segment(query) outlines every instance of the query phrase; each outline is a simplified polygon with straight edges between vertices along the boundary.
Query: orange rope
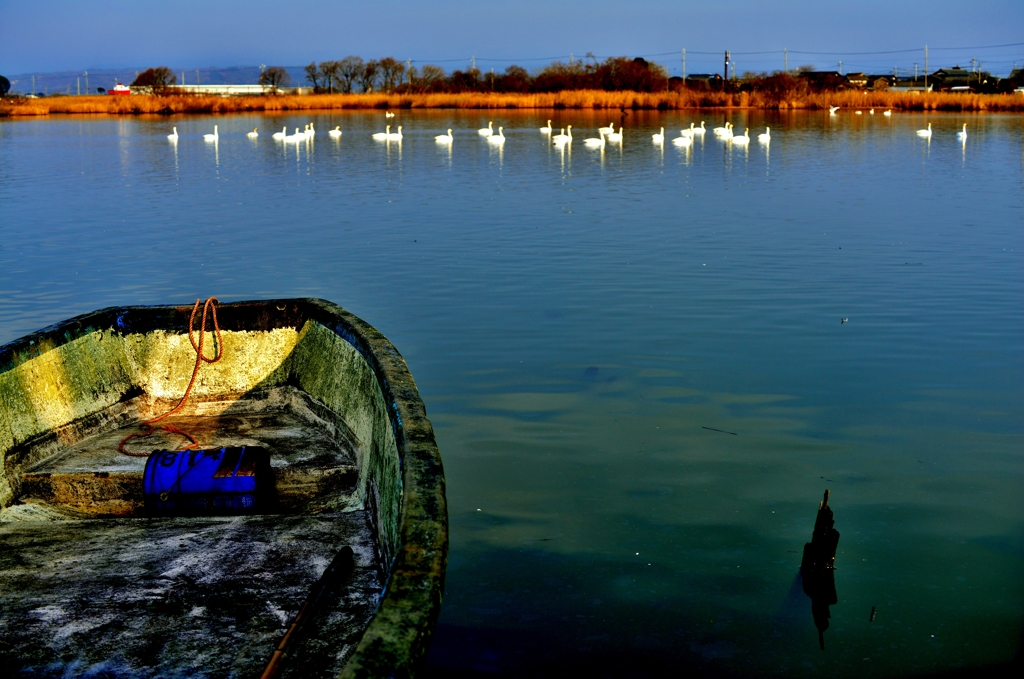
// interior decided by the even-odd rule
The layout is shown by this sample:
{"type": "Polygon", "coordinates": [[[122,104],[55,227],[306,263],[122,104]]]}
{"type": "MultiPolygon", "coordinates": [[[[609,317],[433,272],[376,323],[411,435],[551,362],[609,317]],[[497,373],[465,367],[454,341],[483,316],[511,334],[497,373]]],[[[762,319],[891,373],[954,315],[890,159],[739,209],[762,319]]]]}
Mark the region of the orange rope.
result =
{"type": "MultiPolygon", "coordinates": [[[[168,417],[181,409],[187,400],[195,384],[202,362],[214,363],[220,360],[223,354],[223,345],[216,313],[215,303],[219,302],[216,297],[211,297],[204,303],[198,345],[193,336],[194,322],[201,300],[197,299],[190,316],[189,325],[189,340],[196,353],[196,360],[191,379],[184,394],[176,406],[161,415],[145,421],[140,424],[141,432],[134,433],[127,436],[121,441],[118,447],[119,451],[126,455],[136,457],[148,457],[151,453],[133,452],[125,449],[125,443],[134,438],[143,438],[151,435],[154,431],[153,424],[168,417]],[[212,316],[216,337],[215,357],[211,358],[206,357],[203,352],[208,311],[212,316]]],[[[189,450],[199,445],[195,438],[188,433],[170,424],[166,424],[159,427],[166,431],[184,436],[192,442],[180,450],[189,450]]]]}

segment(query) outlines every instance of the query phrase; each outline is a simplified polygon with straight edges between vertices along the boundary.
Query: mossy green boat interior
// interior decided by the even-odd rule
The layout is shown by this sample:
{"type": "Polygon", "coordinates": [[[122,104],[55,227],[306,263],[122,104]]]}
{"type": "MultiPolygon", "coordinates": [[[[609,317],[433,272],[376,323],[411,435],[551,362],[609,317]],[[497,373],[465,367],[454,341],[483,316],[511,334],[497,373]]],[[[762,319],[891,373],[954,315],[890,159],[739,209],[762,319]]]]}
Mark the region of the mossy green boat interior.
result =
{"type": "MultiPolygon", "coordinates": [[[[409,676],[426,651],[440,608],[448,545],[443,471],[433,432],[410,372],[397,350],[374,328],[337,306],[319,299],[294,299],[219,305],[222,360],[202,366],[186,406],[165,421],[192,434],[203,448],[258,446],[269,450],[276,500],[272,511],[228,516],[151,516],[143,503],[143,458],[121,455],[117,444],[143,421],[171,409],[187,389],[196,355],[187,335],[192,306],[111,308],[78,317],[0,347],[0,594],[0,665],[30,677],[111,675],[136,677],[259,676],[311,590],[343,546],[354,549],[353,575],[323,594],[311,620],[292,644],[281,676],[409,676]]],[[[175,449],[185,440],[172,432],[160,431],[127,444],[132,450],[175,449]]],[[[208,356],[215,344],[207,327],[208,356]]]]}

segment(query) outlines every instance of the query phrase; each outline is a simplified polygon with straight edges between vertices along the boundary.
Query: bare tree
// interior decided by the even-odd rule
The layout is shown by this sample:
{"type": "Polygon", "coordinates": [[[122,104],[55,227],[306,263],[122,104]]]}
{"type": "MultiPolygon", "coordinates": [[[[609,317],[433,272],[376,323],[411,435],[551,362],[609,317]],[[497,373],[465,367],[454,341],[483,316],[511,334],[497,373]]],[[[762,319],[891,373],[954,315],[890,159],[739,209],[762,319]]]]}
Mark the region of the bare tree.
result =
{"type": "Polygon", "coordinates": [[[315,61],[304,67],[306,78],[313,86],[314,90],[318,92],[322,89],[323,78],[323,74],[315,61]]]}
{"type": "Polygon", "coordinates": [[[386,91],[393,91],[402,81],[405,70],[405,65],[391,57],[386,57],[381,59],[379,63],[380,77],[382,88],[386,91]]]}
{"type": "Polygon", "coordinates": [[[444,82],[446,75],[444,69],[439,66],[431,64],[426,64],[420,70],[418,80],[418,85],[425,91],[434,89],[444,82]]]}
{"type": "Polygon", "coordinates": [[[158,95],[166,93],[168,86],[176,84],[176,76],[165,66],[150,68],[138,74],[131,85],[145,92],[158,95]]]}
{"type": "Polygon", "coordinates": [[[377,82],[379,69],[379,63],[374,59],[364,63],[363,68],[358,79],[363,92],[372,92],[377,82]]]}
{"type": "Polygon", "coordinates": [[[332,93],[336,86],[340,76],[341,62],[337,61],[325,61],[320,63],[320,69],[324,84],[328,91],[328,93],[332,93]]]}
{"type": "Polygon", "coordinates": [[[286,86],[290,84],[290,76],[284,68],[277,66],[273,66],[265,69],[261,74],[259,78],[259,84],[270,88],[276,93],[278,88],[286,86]]]}
{"type": "Polygon", "coordinates": [[[360,77],[364,69],[365,65],[362,58],[355,56],[348,56],[339,62],[338,77],[337,75],[339,89],[345,93],[351,93],[354,85],[360,77]]]}

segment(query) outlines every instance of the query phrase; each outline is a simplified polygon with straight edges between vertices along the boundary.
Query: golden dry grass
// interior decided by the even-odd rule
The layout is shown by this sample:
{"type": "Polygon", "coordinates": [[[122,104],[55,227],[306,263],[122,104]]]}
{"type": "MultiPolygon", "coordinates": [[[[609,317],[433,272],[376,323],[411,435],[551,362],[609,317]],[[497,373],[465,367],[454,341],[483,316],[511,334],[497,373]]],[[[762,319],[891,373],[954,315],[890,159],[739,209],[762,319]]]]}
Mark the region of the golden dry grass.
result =
{"type": "Polygon", "coordinates": [[[140,95],[124,96],[81,96],[0,100],[0,116],[27,116],[64,114],[136,115],[140,114],[227,113],[262,111],[364,109],[638,109],[743,108],[766,109],[823,109],[835,104],[847,109],[868,109],[974,111],[1024,111],[1024,96],[1011,94],[994,95],[950,93],[870,92],[848,91],[798,95],[775,95],[767,92],[733,93],[692,91],[649,93],[576,90],[553,93],[521,94],[478,93],[442,94],[324,94],[236,97],[177,95],[161,97],[140,95]]]}

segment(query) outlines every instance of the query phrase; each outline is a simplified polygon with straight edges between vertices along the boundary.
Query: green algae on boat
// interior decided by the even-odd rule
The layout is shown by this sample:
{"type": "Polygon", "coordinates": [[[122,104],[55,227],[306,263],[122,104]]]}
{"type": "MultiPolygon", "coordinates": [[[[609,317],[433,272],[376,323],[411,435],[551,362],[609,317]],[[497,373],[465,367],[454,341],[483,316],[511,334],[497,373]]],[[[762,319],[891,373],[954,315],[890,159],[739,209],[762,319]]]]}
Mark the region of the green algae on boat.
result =
{"type": "Polygon", "coordinates": [[[102,310],[66,321],[0,348],[0,554],[0,592],[6,604],[0,618],[0,663],[43,677],[42,668],[108,669],[130,676],[258,675],[308,590],[336,552],[349,543],[356,552],[356,574],[312,636],[301,643],[284,676],[409,676],[427,649],[440,608],[447,554],[447,523],[443,470],[429,420],[407,367],[397,350],[375,328],[322,299],[229,303],[218,308],[225,352],[221,361],[202,366],[189,402],[176,417],[198,434],[203,447],[260,444],[270,447],[282,510],[274,515],[159,519],[144,516],[140,498],[142,460],[117,455],[116,441],[139,421],[166,411],[185,391],[195,358],[187,333],[190,307],[127,307],[102,310]]]}

